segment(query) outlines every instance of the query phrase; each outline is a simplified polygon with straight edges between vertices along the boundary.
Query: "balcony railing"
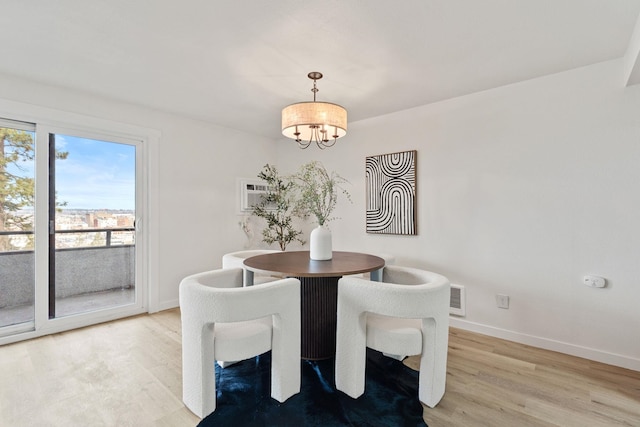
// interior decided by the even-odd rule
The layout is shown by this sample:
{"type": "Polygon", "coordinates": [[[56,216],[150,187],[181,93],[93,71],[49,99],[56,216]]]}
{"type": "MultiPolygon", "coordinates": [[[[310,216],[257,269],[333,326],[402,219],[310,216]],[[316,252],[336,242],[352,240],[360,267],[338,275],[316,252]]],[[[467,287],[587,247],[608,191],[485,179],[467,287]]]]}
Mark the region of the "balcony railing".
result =
{"type": "MultiPolygon", "coordinates": [[[[104,233],[104,244],[100,246],[87,246],[63,248],[56,248],[55,275],[56,299],[96,292],[135,287],[135,244],[113,244],[116,233],[134,233],[134,227],[116,228],[87,229],[77,230],[56,230],[56,234],[85,233],[104,233]]],[[[33,250],[0,251],[0,308],[19,306],[33,303],[34,295],[35,259],[33,250]]],[[[25,235],[33,234],[33,231],[1,231],[0,236],[25,235]]]]}
{"type": "MultiPolygon", "coordinates": [[[[108,247],[112,246],[112,236],[116,233],[121,233],[125,232],[131,234],[133,238],[135,228],[131,227],[122,227],[118,228],[110,228],[88,229],[74,230],[76,229],[68,230],[56,230],[55,233],[58,234],[68,234],[91,233],[105,233],[105,244],[104,246],[108,247]]],[[[65,248],[56,248],[59,250],[65,248]]]]}

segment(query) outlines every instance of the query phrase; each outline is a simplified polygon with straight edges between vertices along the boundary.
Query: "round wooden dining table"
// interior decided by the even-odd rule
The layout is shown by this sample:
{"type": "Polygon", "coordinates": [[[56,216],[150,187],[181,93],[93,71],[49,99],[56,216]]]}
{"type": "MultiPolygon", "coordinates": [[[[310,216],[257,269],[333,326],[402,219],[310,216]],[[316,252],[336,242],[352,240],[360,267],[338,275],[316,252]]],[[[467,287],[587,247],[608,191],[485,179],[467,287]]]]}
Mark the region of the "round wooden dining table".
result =
{"type": "Polygon", "coordinates": [[[337,311],[337,290],[338,280],[345,275],[371,272],[371,280],[381,280],[381,273],[385,263],[384,259],[370,254],[351,252],[333,251],[331,260],[318,261],[310,259],[309,251],[292,251],[260,255],[248,258],[243,262],[247,270],[247,283],[252,284],[254,271],[261,272],[265,271],[299,279],[301,283],[301,355],[303,359],[314,360],[327,359],[335,356],[337,311]]]}

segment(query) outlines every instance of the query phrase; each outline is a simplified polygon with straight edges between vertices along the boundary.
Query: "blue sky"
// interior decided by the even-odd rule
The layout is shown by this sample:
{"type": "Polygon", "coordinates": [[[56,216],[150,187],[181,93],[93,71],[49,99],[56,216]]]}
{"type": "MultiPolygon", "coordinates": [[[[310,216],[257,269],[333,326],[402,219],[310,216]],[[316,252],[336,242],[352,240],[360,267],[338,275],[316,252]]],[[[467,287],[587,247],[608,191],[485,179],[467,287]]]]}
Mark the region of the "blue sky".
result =
{"type": "Polygon", "coordinates": [[[69,154],[66,160],[56,160],[56,187],[58,200],[67,202],[66,209],[120,209],[133,210],[135,206],[135,146],[124,144],[101,141],[57,134],[56,139],[56,150],[61,151],[67,151],[69,154]]]}
{"type": "MultiPolygon", "coordinates": [[[[58,201],[67,202],[66,209],[92,209],[135,210],[135,146],[127,144],[102,141],[57,134],[56,139],[56,149],[61,152],[65,151],[69,153],[67,159],[56,161],[56,188],[58,201]]],[[[34,161],[20,162],[19,167],[13,164],[8,164],[8,171],[16,175],[30,177],[34,177],[34,161]]],[[[29,131],[34,139],[36,134],[29,131]]]]}

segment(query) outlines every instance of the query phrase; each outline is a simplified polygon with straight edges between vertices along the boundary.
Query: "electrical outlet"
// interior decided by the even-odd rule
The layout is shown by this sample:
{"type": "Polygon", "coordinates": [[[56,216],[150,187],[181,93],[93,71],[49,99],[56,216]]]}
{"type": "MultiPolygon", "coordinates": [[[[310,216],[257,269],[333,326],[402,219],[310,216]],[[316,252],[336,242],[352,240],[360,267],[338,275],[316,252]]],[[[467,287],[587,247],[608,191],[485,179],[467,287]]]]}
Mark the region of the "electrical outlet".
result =
{"type": "Polygon", "coordinates": [[[508,309],[509,307],[509,296],[507,295],[499,294],[496,297],[497,308],[508,309]]]}

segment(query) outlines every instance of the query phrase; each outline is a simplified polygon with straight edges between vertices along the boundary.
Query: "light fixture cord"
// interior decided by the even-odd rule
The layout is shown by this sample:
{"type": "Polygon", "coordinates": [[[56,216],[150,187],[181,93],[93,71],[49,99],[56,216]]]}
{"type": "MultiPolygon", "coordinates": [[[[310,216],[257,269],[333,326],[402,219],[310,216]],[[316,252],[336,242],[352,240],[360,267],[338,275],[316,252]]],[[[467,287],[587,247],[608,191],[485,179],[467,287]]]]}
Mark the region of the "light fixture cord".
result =
{"type": "Polygon", "coordinates": [[[316,79],[313,79],[313,89],[310,90],[313,92],[313,102],[316,102],[316,94],[319,90],[316,86],[316,79]]]}

